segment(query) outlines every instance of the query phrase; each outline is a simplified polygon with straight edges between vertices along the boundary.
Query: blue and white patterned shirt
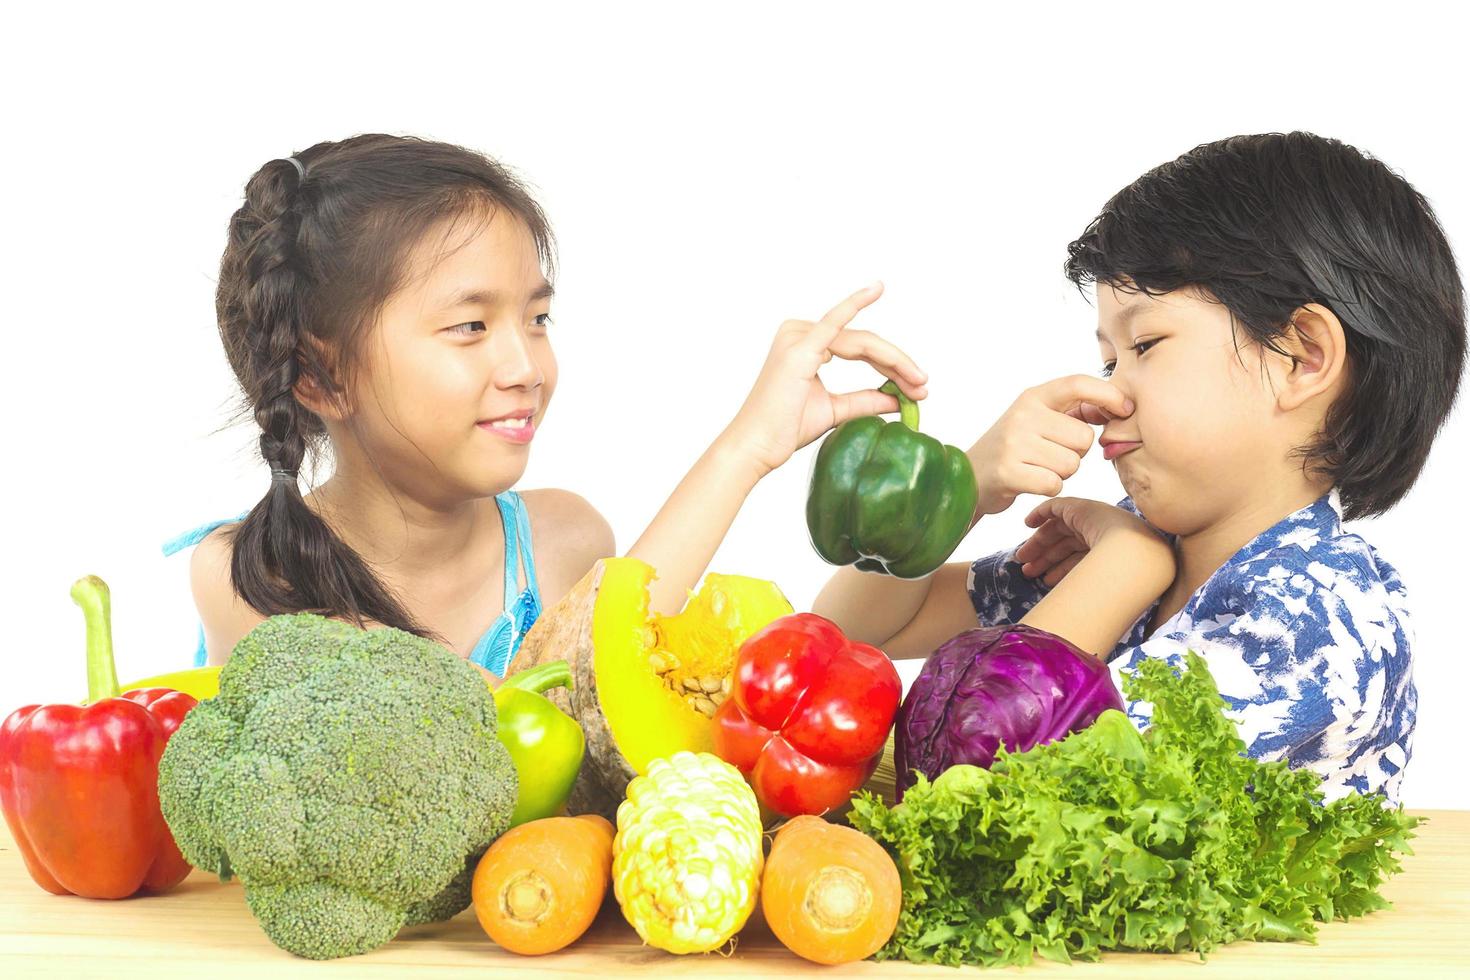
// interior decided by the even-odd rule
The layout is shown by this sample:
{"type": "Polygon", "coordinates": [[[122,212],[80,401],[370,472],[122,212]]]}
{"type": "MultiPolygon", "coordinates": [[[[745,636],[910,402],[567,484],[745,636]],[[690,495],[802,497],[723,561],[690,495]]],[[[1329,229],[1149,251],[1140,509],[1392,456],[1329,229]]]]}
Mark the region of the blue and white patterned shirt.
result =
{"type": "MultiPolygon", "coordinates": [[[[1417,703],[1409,653],[1413,638],[1404,586],[1395,569],[1358,535],[1342,531],[1340,494],[1336,488],[1252,539],[1195,591],[1182,610],[1144,637],[1158,599],[1137,620],[1107,658],[1116,684],[1148,656],[1180,666],[1186,648],[1204,656],[1251,756],[1262,760],[1287,759],[1292,767],[1307,767],[1323,776],[1322,792],[1329,801],[1352,791],[1381,791],[1391,803],[1398,803],[1402,774],[1410,756],[1417,703]]],[[[969,593],[981,625],[1016,623],[1050,590],[1039,580],[1025,578],[1012,548],[974,561],[969,572],[969,593]]],[[[1141,729],[1147,724],[1153,706],[1136,700],[1127,704],[1129,716],[1141,729]]],[[[1116,505],[1140,516],[1130,497],[1116,505]]]]}

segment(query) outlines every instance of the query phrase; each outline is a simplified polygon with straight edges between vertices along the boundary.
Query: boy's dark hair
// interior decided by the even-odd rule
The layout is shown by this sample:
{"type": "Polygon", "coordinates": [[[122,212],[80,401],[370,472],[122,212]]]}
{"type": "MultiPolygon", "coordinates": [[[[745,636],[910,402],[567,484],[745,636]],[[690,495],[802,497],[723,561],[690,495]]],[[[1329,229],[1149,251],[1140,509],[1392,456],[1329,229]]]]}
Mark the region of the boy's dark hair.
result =
{"type": "Polygon", "coordinates": [[[1330,308],[1345,327],[1351,386],[1329,410],[1322,433],[1293,453],[1337,486],[1347,520],[1381,514],[1402,499],[1420,475],[1433,441],[1455,402],[1467,347],[1464,291],[1449,244],[1426,198],[1383,163],[1339,141],[1304,132],[1236,136],[1200,146],[1149,171],[1113,196],[1069,249],[1064,273],[1081,290],[1089,281],[1154,295],[1189,286],[1222,303],[1255,343],[1287,357],[1277,342],[1300,306],[1314,302],[1330,308]]]}
{"type": "Polygon", "coordinates": [[[230,364],[246,397],[242,414],[251,415],[262,430],[258,448],[274,474],[269,491],[233,531],[231,575],[235,592],[263,615],[310,610],[363,624],[366,619],[432,638],[359,556],[305,503],[297,478],[304,456],[318,457],[326,437],[322,420],[296,400],[297,381],[309,377],[323,392],[342,394],[359,360],[359,347],[385,301],[405,283],[411,253],[431,229],[501,213],[511,214],[528,228],[549,277],[553,260],[553,236],[541,209],[511,172],[482,154],[445,143],[380,134],[364,134],[336,142],[319,143],[293,157],[268,161],[248,180],[243,204],[232,216],[216,294],[218,326],[230,364]]]}

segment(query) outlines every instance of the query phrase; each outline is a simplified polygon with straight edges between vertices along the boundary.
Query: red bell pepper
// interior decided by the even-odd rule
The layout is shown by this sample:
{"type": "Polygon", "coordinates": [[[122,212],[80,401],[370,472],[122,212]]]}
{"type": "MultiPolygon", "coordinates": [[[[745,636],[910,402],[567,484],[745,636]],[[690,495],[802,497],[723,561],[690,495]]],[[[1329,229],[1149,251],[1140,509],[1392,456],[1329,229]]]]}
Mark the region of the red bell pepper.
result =
{"type": "Polygon", "coordinates": [[[47,892],[113,899],[166,890],[183,880],[191,869],[180,853],[161,814],[157,793],[158,763],[167,741],[197,699],[162,687],[131,690],[119,696],[110,635],[110,603],[107,585],[92,575],[74,584],[70,595],[82,607],[86,620],[89,705],[29,705],[15,710],[0,726],[0,806],[31,877],[47,892]]]}
{"type": "Polygon", "coordinates": [[[732,692],[713,716],[715,752],[745,773],[762,805],[782,815],[819,814],[844,803],[874,772],[901,700],[901,682],[890,658],[873,646],[848,640],[834,623],[813,613],[799,613],[779,618],[745,641],[738,653],[732,692]]]}

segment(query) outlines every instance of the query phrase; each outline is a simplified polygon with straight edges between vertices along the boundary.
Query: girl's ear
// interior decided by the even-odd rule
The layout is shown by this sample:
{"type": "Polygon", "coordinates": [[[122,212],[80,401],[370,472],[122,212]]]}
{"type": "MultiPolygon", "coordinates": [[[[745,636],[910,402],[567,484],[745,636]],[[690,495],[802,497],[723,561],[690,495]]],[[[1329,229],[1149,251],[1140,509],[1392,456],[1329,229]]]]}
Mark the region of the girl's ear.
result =
{"type": "Polygon", "coordinates": [[[327,385],[327,380],[335,377],[325,345],[315,336],[304,334],[302,341],[312,349],[297,353],[302,360],[298,379],[293,389],[298,402],[324,420],[341,421],[347,417],[349,410],[342,392],[334,385],[327,385]]]}
{"type": "Polygon", "coordinates": [[[1337,316],[1329,308],[1312,302],[1298,309],[1292,319],[1292,328],[1280,340],[1282,346],[1293,355],[1292,365],[1277,391],[1277,404],[1284,411],[1292,411],[1321,394],[1333,392],[1347,373],[1347,349],[1344,330],[1337,316]]]}

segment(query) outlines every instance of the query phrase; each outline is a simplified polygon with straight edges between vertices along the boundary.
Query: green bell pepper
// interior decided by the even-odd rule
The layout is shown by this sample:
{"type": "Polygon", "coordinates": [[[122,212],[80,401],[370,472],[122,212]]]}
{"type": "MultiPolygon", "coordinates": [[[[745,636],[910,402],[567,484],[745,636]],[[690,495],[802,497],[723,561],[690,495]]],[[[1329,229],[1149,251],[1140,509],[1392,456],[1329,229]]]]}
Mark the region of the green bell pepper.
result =
{"type": "Polygon", "coordinates": [[[560,660],[541,664],[515,674],[504,680],[494,693],[497,710],[497,736],[509,751],[515,765],[519,781],[518,799],[510,821],[512,827],[539,818],[557,815],[565,805],[581,766],[585,747],[585,737],[580,725],[541,693],[557,686],[572,687],[570,668],[566,661],[560,660]]]}
{"type": "Polygon", "coordinates": [[[819,450],[812,471],[806,511],[809,534],[815,550],[827,562],[910,579],[923,577],[940,567],[970,529],[978,502],[978,489],[971,463],[963,451],[918,431],[918,406],[890,381],[880,389],[900,399],[900,421],[887,422],[873,415],[847,420],[826,438],[819,450]]]}

